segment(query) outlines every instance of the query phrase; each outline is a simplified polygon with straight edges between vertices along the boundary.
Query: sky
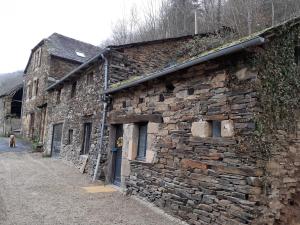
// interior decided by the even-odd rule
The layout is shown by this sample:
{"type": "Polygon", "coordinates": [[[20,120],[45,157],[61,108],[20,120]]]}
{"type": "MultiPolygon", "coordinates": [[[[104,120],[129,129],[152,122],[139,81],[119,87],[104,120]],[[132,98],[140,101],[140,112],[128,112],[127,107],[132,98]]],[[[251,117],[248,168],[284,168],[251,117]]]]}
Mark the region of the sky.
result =
{"type": "Polygon", "coordinates": [[[138,10],[145,6],[147,0],[0,0],[0,74],[11,72],[18,70],[24,70],[30,55],[31,49],[43,39],[55,32],[86,42],[96,45],[98,45],[103,41],[110,37],[112,25],[120,18],[128,12],[134,3],[138,10]]]}

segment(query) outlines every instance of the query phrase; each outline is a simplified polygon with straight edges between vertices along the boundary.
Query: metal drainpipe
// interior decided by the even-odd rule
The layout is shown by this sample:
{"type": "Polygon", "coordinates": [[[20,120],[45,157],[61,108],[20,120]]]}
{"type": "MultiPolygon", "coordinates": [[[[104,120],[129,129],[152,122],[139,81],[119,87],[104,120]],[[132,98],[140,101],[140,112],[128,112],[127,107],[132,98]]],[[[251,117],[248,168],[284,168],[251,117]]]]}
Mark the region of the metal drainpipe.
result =
{"type": "MultiPolygon", "coordinates": [[[[99,150],[97,160],[96,166],[94,171],[93,180],[91,181],[95,182],[99,168],[100,163],[101,159],[103,145],[104,131],[106,117],[107,111],[107,96],[108,95],[104,94],[103,99],[104,103],[103,104],[103,110],[101,127],[100,138],[99,150]]],[[[104,90],[106,90],[108,86],[108,61],[106,57],[102,54],[101,55],[101,56],[105,63],[104,64],[105,68],[104,81],[104,90]]]]}

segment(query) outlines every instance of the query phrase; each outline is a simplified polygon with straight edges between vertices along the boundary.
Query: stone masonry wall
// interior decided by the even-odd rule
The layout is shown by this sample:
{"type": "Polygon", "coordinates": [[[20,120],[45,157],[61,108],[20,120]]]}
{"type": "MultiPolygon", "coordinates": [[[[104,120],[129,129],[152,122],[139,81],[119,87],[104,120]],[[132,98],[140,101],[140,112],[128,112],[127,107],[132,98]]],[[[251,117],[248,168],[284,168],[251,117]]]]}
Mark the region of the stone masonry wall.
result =
{"type": "Polygon", "coordinates": [[[39,48],[41,48],[41,63],[39,67],[33,69],[33,60],[30,61],[28,69],[26,74],[24,74],[24,90],[23,101],[22,106],[23,104],[22,123],[22,132],[23,136],[30,138],[29,136],[30,130],[29,126],[30,120],[29,118],[31,113],[35,113],[35,121],[34,125],[35,129],[34,131],[33,138],[39,138],[39,129],[41,122],[41,113],[37,106],[44,104],[46,101],[46,95],[45,90],[47,86],[47,81],[50,69],[50,57],[44,44],[39,48]],[[31,84],[31,89],[35,78],[39,80],[39,90],[37,95],[32,94],[33,97],[30,100],[27,95],[28,91],[28,85],[31,84]]]}
{"type": "MultiPolygon", "coordinates": [[[[48,78],[51,77],[57,79],[61,78],[69,72],[78,66],[79,64],[75,62],[71,62],[55,57],[50,56],[45,45],[41,45],[41,64],[38,68],[33,68],[33,64],[32,59],[29,65],[27,72],[24,76],[25,83],[24,88],[25,89],[23,99],[22,132],[23,136],[35,139],[42,140],[41,134],[40,134],[42,127],[41,128],[42,120],[42,109],[37,107],[47,103],[47,98],[48,98],[46,90],[48,86],[48,78]],[[32,98],[28,100],[27,93],[27,89],[29,82],[31,85],[31,89],[34,82],[34,79],[38,79],[39,82],[37,95],[32,94],[32,98]],[[34,113],[35,116],[34,121],[34,132],[33,137],[29,137],[30,129],[29,131],[30,121],[30,113],[34,113]]],[[[43,134],[46,135],[46,129],[43,134]]]]}
{"type": "Polygon", "coordinates": [[[78,63],[74,61],[71,61],[52,56],[51,58],[50,73],[50,77],[57,79],[60,79],[68,73],[80,65],[82,63],[78,63]]]}
{"type": "Polygon", "coordinates": [[[251,152],[242,152],[237,151],[240,136],[246,136],[255,130],[254,116],[257,100],[256,91],[251,85],[255,80],[255,72],[242,63],[240,59],[233,57],[231,61],[209,63],[193,67],[172,75],[169,79],[156,81],[113,95],[113,101],[110,116],[124,116],[161,114],[164,122],[160,124],[154,137],[151,141],[152,151],[157,152],[153,163],[130,160],[130,174],[127,178],[126,186],[129,193],[143,197],[187,221],[191,224],[249,224],[259,213],[256,206],[259,202],[259,197],[262,191],[260,177],[264,174],[251,152]],[[198,137],[202,135],[193,134],[191,130],[194,125],[203,122],[213,121],[229,121],[233,125],[234,137],[198,137]],[[230,84],[234,76],[246,85],[231,90],[230,84]],[[239,76],[242,72],[244,76],[239,76]],[[170,88],[173,84],[174,89],[170,88]]]}
{"type": "Polygon", "coordinates": [[[134,44],[123,47],[112,47],[110,62],[110,82],[113,83],[124,80],[129,79],[133,77],[140,76],[153,72],[162,70],[164,68],[172,65],[180,61],[183,53],[182,50],[184,45],[187,44],[199,36],[188,36],[184,38],[175,39],[171,39],[163,41],[144,43],[146,44],[134,44]]]}
{"type": "MultiPolygon", "coordinates": [[[[63,132],[60,157],[72,162],[79,167],[82,165],[83,159],[81,153],[83,142],[83,128],[85,122],[92,122],[92,128],[89,157],[86,169],[87,173],[92,174],[96,161],[98,150],[102,113],[102,103],[100,94],[102,90],[102,78],[104,69],[102,64],[96,63],[83,72],[75,79],[72,81],[77,81],[76,94],[72,99],[70,96],[72,83],[65,83],[61,90],[61,96],[60,103],[57,102],[57,90],[49,92],[48,115],[47,127],[48,131],[46,147],[46,151],[50,156],[51,152],[51,145],[53,130],[53,125],[60,123],[63,123],[63,132]],[[68,133],[71,128],[73,131],[73,139],[72,143],[68,143],[68,133]],[[90,84],[87,83],[87,74],[89,74],[93,72],[93,82],[90,84]]],[[[103,160],[106,159],[104,155],[103,160]]]]}

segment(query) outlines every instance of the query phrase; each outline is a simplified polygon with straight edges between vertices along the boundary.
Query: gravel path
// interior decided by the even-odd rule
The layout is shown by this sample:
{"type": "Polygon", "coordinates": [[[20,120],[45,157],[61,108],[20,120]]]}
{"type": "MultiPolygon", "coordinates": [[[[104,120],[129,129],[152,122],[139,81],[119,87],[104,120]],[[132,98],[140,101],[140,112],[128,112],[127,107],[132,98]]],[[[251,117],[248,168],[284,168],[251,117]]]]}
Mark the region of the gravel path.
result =
{"type": "Polygon", "coordinates": [[[0,225],[89,225],[91,224],[104,225],[178,225],[182,223],[172,221],[164,215],[129,197],[127,197],[118,192],[108,193],[88,193],[81,188],[90,185],[91,187],[90,178],[81,174],[71,165],[61,160],[46,158],[42,158],[40,154],[36,153],[29,153],[25,151],[26,143],[21,149],[16,149],[12,152],[2,148],[1,142],[6,141],[2,137],[0,140],[0,225]]]}

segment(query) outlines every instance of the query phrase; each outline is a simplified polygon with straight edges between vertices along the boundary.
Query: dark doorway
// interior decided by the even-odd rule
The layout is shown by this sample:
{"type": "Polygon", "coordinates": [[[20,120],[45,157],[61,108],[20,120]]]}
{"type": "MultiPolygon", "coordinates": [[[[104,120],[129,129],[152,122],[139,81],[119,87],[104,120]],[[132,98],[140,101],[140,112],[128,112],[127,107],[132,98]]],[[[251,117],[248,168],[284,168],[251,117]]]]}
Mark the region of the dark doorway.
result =
{"type": "Polygon", "coordinates": [[[91,134],[92,128],[92,123],[84,123],[84,132],[82,148],[81,154],[84,155],[88,154],[90,149],[91,134]]]}
{"type": "Polygon", "coordinates": [[[62,123],[60,124],[53,125],[53,133],[52,138],[51,153],[52,157],[58,157],[60,153],[61,147],[62,133],[62,129],[63,125],[62,123]]]}
{"type": "Polygon", "coordinates": [[[113,150],[114,166],[114,176],[113,183],[118,186],[122,185],[121,184],[121,172],[122,158],[122,154],[123,136],[123,125],[117,125],[116,128],[116,133],[115,146],[113,150]]]}
{"type": "Polygon", "coordinates": [[[22,99],[23,89],[22,87],[21,89],[16,92],[13,96],[11,104],[11,114],[17,118],[21,118],[22,99]]]}

